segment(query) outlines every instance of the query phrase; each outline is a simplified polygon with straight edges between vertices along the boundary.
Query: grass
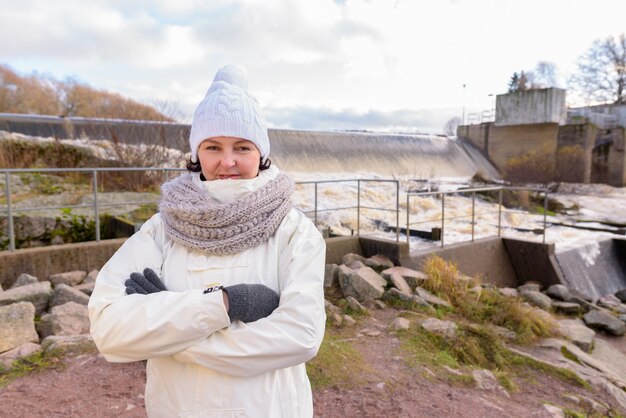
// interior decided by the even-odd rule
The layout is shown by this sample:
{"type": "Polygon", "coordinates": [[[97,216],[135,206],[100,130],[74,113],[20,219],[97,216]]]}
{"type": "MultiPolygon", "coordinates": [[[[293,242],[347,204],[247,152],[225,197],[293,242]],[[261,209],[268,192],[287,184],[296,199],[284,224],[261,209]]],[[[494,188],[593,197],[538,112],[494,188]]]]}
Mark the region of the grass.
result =
{"type": "Polygon", "coordinates": [[[51,368],[60,368],[64,367],[62,360],[63,354],[61,351],[56,351],[53,350],[45,352],[41,352],[25,357],[19,359],[13,362],[9,370],[0,368],[0,388],[4,387],[14,380],[32,373],[51,368]]]}
{"type": "Polygon", "coordinates": [[[366,375],[370,374],[371,370],[361,355],[352,345],[348,340],[341,338],[341,334],[332,330],[327,330],[326,335],[319,349],[317,356],[306,364],[307,372],[313,389],[319,389],[328,387],[341,388],[351,388],[359,385],[363,383],[366,375]]]}

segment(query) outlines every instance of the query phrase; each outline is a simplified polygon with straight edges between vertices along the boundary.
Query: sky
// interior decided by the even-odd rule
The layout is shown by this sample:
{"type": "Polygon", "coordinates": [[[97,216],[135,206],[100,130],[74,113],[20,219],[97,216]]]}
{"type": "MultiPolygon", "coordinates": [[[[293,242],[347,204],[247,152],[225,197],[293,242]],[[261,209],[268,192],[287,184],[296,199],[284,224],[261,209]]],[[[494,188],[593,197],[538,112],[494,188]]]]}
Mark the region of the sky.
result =
{"type": "Polygon", "coordinates": [[[181,122],[190,122],[194,109],[207,90],[217,69],[226,64],[240,64],[248,70],[250,90],[260,103],[270,127],[312,130],[361,130],[439,133],[448,119],[493,108],[495,94],[505,93],[512,73],[533,69],[541,60],[556,65],[558,87],[567,88],[567,78],[577,71],[576,60],[597,40],[625,32],[626,0],[528,0],[523,2],[507,0],[79,0],[0,0],[0,62],[23,74],[46,74],[58,79],[72,77],[97,88],[115,92],[148,104],[165,105],[181,122]]]}

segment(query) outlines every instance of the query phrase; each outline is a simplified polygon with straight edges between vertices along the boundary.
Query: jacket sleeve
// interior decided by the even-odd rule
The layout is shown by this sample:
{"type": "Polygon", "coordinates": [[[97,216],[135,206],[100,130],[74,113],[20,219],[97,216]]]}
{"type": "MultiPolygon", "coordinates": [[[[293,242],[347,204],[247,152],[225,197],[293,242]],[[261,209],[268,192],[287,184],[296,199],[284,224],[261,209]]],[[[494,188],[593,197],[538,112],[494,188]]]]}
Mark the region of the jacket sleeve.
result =
{"type": "Polygon", "coordinates": [[[281,286],[279,307],[268,317],[246,324],[238,321],[180,352],[173,357],[178,361],[197,364],[222,374],[234,376],[247,377],[303,363],[315,356],[324,336],[325,320],[323,285],[325,258],[325,242],[313,224],[303,215],[299,213],[300,221],[295,231],[289,238],[286,248],[281,252],[279,264],[279,282],[281,286]]]}
{"type": "Polygon", "coordinates": [[[217,330],[228,326],[230,322],[219,292],[205,295],[199,289],[182,292],[164,291],[147,295],[126,295],[124,282],[129,278],[132,272],[141,271],[148,267],[160,273],[163,263],[163,252],[159,236],[162,230],[160,217],[157,215],[145,223],[139,231],[126,241],[100,271],[88,306],[91,325],[91,334],[97,347],[108,361],[117,362],[135,361],[174,354],[203,339],[217,330]]]}

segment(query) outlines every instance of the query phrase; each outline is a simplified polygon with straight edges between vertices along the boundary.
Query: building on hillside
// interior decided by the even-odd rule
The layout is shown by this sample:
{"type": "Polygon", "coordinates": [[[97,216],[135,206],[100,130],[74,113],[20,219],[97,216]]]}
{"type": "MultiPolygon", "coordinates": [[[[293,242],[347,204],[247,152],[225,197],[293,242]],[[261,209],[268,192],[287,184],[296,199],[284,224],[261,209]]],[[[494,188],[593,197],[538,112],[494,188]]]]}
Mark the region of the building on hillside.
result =
{"type": "Polygon", "coordinates": [[[561,181],[587,183],[604,183],[616,186],[626,186],[626,154],[624,150],[626,118],[626,106],[608,105],[567,110],[565,103],[566,90],[557,88],[549,88],[520,91],[496,96],[495,121],[471,125],[458,126],[457,137],[466,139],[478,146],[500,171],[503,177],[512,181],[531,182],[561,181]]]}

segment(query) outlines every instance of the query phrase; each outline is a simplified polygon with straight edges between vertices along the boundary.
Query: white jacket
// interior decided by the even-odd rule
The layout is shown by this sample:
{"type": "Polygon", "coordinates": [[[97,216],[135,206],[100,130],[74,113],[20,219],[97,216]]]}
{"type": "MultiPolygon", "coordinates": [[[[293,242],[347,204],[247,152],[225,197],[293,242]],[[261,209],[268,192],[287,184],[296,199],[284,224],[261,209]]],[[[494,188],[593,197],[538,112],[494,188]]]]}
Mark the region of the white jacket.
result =
{"type": "MultiPolygon", "coordinates": [[[[284,218],[277,231],[266,243],[234,255],[218,256],[193,252],[172,241],[164,231],[163,222],[159,214],[155,215],[117,251],[101,270],[89,303],[91,333],[98,348],[109,362],[127,362],[147,359],[146,407],[149,417],[309,417],[313,415],[311,390],[304,363],[315,356],[323,338],[325,321],[323,286],[325,242],[309,218],[293,208],[284,218]],[[237,321],[231,324],[223,304],[221,291],[203,294],[203,290],[214,281],[227,286],[239,283],[262,283],[280,294],[280,305],[270,316],[248,324],[237,321]],[[147,267],[152,268],[163,280],[168,291],[144,295],[126,295],[124,283],[132,273],[147,267]]],[[[242,182],[240,188],[249,188],[250,184],[243,180],[223,180],[212,184],[224,182],[242,182]]],[[[227,200],[234,198],[231,187],[226,187],[227,200]]]]}

